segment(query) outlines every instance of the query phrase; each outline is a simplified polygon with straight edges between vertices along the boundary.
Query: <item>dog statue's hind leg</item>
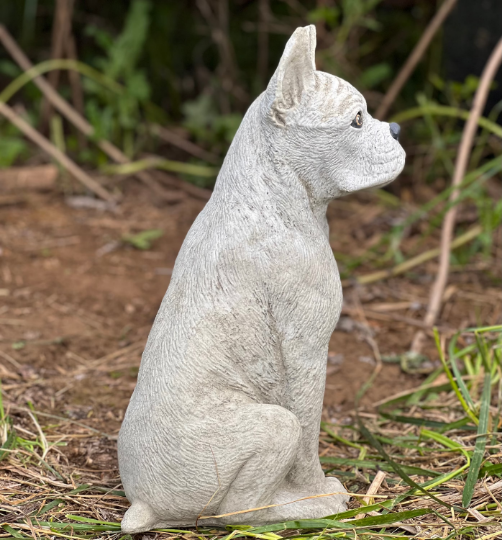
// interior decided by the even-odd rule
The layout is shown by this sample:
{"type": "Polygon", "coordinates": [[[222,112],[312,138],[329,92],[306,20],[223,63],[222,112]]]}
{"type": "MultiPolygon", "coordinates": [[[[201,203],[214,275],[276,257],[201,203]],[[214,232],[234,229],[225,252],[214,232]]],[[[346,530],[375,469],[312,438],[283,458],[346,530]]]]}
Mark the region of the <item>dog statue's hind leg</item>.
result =
{"type": "Polygon", "coordinates": [[[176,526],[195,526],[198,517],[200,525],[220,525],[256,521],[272,523],[275,519],[269,511],[235,513],[273,504],[275,495],[284,485],[286,477],[296,459],[301,439],[301,428],[296,416],[279,405],[248,403],[239,403],[221,407],[216,407],[199,422],[186,427],[194,433],[198,433],[197,438],[178,442],[186,459],[175,464],[171,461],[168,449],[164,453],[156,450],[166,446],[161,434],[151,439],[140,456],[132,456],[128,459],[126,452],[122,451],[121,470],[133,469],[139,472],[142,484],[138,490],[131,490],[129,484],[124,485],[133,502],[122,523],[122,530],[127,533],[134,533],[156,528],[166,528],[176,526]],[[173,482],[161,485],[144,479],[150,469],[163,478],[173,478],[173,482]],[[233,514],[221,519],[209,517],[222,514],[233,514]]]}

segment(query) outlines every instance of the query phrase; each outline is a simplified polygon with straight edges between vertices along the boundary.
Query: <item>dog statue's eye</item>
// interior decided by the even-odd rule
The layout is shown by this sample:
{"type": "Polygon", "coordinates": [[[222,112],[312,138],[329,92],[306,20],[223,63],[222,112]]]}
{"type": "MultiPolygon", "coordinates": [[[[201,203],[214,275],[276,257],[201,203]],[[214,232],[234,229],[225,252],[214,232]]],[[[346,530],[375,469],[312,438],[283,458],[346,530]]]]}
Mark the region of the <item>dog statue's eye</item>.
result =
{"type": "Polygon", "coordinates": [[[362,113],[360,112],[358,112],[351,124],[351,126],[357,128],[361,128],[363,125],[362,113]]]}

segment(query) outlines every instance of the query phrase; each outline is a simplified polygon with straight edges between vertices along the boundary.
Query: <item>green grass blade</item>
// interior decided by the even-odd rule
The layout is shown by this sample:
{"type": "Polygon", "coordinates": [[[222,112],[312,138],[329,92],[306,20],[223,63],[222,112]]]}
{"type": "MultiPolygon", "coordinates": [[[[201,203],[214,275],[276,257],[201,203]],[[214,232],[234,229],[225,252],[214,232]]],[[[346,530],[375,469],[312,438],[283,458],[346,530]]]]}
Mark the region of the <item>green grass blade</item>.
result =
{"type": "Polygon", "coordinates": [[[479,473],[483,459],[487,438],[489,411],[491,396],[491,376],[489,371],[485,373],[483,390],[481,400],[481,404],[478,431],[479,436],[477,438],[468,474],[463,491],[462,504],[466,509],[471,502],[475,486],[479,473]]]}
{"type": "Polygon", "coordinates": [[[120,530],[120,523],[113,524],[107,525],[101,525],[90,523],[66,523],[51,521],[41,521],[37,523],[43,527],[47,527],[51,529],[64,531],[67,530],[72,530],[82,532],[99,532],[114,531],[116,532],[120,530]]]}
{"type": "MultiPolygon", "coordinates": [[[[442,432],[454,429],[462,428],[464,430],[471,430],[476,431],[477,427],[466,425],[472,420],[468,417],[462,418],[451,423],[447,423],[402,415],[397,415],[380,412],[381,416],[390,420],[419,426],[426,426],[431,428],[435,428],[442,432]]],[[[447,387],[450,387],[449,383],[447,387]]]]}
{"type": "Polygon", "coordinates": [[[113,165],[111,164],[105,165],[102,169],[103,172],[109,174],[134,174],[141,171],[156,168],[174,172],[197,176],[210,177],[216,177],[219,171],[217,168],[207,166],[181,162],[154,157],[142,159],[124,164],[113,165]]]}
{"type": "Polygon", "coordinates": [[[26,536],[17,531],[10,526],[6,524],[5,524],[1,526],[5,531],[12,535],[12,537],[17,538],[29,538],[29,536],[26,536]]]}
{"type": "MultiPolygon", "coordinates": [[[[330,519],[306,520],[290,521],[251,529],[246,532],[251,532],[255,534],[262,534],[268,532],[272,532],[291,529],[329,529],[333,528],[352,529],[355,527],[380,527],[393,524],[405,520],[410,519],[428,514],[433,511],[427,508],[419,509],[406,511],[386,514],[378,516],[371,516],[364,518],[347,522],[342,522],[330,519]]],[[[359,514],[362,509],[358,509],[359,514]]]]}
{"type": "Polygon", "coordinates": [[[76,71],[112,91],[120,94],[124,92],[124,87],[97,70],[88,65],[76,60],[68,59],[54,59],[42,62],[32,67],[20,75],[5,88],[0,94],[0,102],[6,102],[25,85],[35,78],[47,72],[55,70],[71,70],[76,71]]]}
{"type": "Polygon", "coordinates": [[[466,459],[466,464],[463,466],[455,470],[445,474],[428,485],[427,488],[429,490],[448,481],[457,476],[470,467],[471,462],[469,454],[462,446],[461,444],[441,434],[424,429],[421,431],[421,435],[436,441],[452,451],[457,451],[463,454],[466,459]]]}
{"type": "Polygon", "coordinates": [[[471,421],[467,416],[452,423],[445,423],[426,419],[388,413],[380,412],[381,416],[390,420],[397,422],[405,423],[420,426],[425,426],[438,429],[439,430],[444,431],[461,427],[467,430],[476,430],[476,427],[470,426],[466,426],[467,423],[471,421]]]}
{"type": "Polygon", "coordinates": [[[315,529],[338,528],[349,529],[353,528],[351,525],[334,520],[328,519],[310,519],[304,520],[288,521],[250,529],[253,533],[258,534],[285,530],[290,529],[315,529]]]}
{"type": "Polygon", "coordinates": [[[357,419],[363,436],[367,438],[375,449],[377,450],[392,468],[396,474],[397,474],[409,485],[425,494],[441,505],[450,509],[452,506],[444,501],[429,493],[425,489],[410,478],[402,468],[401,466],[394,462],[386,452],[380,443],[366,427],[359,416],[357,414],[357,419]]]}
{"type": "Polygon", "coordinates": [[[388,525],[398,522],[432,513],[432,510],[427,508],[423,508],[421,509],[411,510],[393,513],[377,516],[372,516],[348,522],[346,523],[357,527],[363,526],[366,527],[388,525]]]}
{"type": "Polygon", "coordinates": [[[467,416],[445,425],[443,428],[439,428],[439,432],[444,432],[452,430],[461,429],[465,431],[475,431],[477,427],[470,425],[466,425],[472,420],[467,416]]]}
{"type": "Polygon", "coordinates": [[[133,235],[127,234],[122,236],[122,242],[127,243],[140,250],[146,250],[150,249],[153,241],[163,236],[164,232],[160,229],[151,229],[143,231],[133,235]]]}
{"type": "Polygon", "coordinates": [[[462,378],[462,376],[456,362],[455,346],[458,338],[458,334],[456,334],[450,341],[448,348],[449,356],[450,361],[455,378],[461,392],[465,400],[471,409],[474,409],[474,404],[472,400],[469,392],[462,378]]]}
{"type": "MultiPolygon", "coordinates": [[[[12,450],[16,447],[17,439],[16,433],[11,424],[9,429],[7,438],[3,445],[0,448],[0,462],[9,454],[8,450],[12,450]]],[[[6,422],[10,419],[6,419],[5,422],[6,422]]]]}
{"type": "Polygon", "coordinates": [[[120,523],[116,522],[111,522],[103,521],[85,517],[73,515],[68,513],[65,517],[68,519],[72,519],[72,520],[84,523],[90,523],[100,525],[107,525],[115,527],[120,527],[120,523]]]}
{"type": "Polygon", "coordinates": [[[330,437],[336,441],[346,445],[357,449],[360,450],[363,448],[360,444],[354,443],[338,435],[331,430],[326,422],[321,422],[321,429],[327,433],[330,437]]]}
{"type": "MultiPolygon", "coordinates": [[[[385,461],[375,461],[333,457],[329,456],[320,457],[321,463],[333,463],[339,465],[353,466],[365,469],[379,470],[380,469],[387,472],[393,472],[394,468],[385,461]]],[[[400,465],[401,468],[408,474],[424,476],[438,476],[441,474],[436,471],[405,465],[400,465]]]]}
{"type": "Polygon", "coordinates": [[[421,435],[432,439],[449,449],[463,453],[466,458],[469,459],[467,452],[463,448],[461,444],[453,440],[446,436],[429,430],[424,429],[421,431],[421,435]]]}
{"type": "Polygon", "coordinates": [[[430,392],[441,392],[450,389],[450,383],[445,383],[437,385],[433,384],[426,386],[422,385],[418,388],[413,389],[408,392],[404,392],[396,397],[392,397],[378,406],[378,410],[381,415],[381,410],[406,400],[408,399],[418,392],[422,392],[422,397],[430,392]]]}
{"type": "Polygon", "coordinates": [[[490,363],[488,359],[488,354],[486,346],[486,341],[480,336],[478,332],[475,332],[475,337],[478,350],[481,357],[481,360],[485,370],[485,372],[491,372],[491,368],[490,363]]]}
{"type": "Polygon", "coordinates": [[[455,531],[456,531],[456,528],[454,524],[447,518],[440,513],[433,509],[432,508],[432,513],[433,513],[437,516],[455,531]]]}
{"type": "Polygon", "coordinates": [[[96,486],[88,484],[84,484],[71,491],[67,493],[68,495],[75,494],[85,491],[97,491],[99,492],[117,496],[125,497],[125,492],[122,490],[115,490],[99,486],[96,486]]]}
{"type": "Polygon", "coordinates": [[[426,387],[434,382],[443,371],[441,368],[438,368],[431,373],[430,373],[420,386],[408,399],[406,404],[409,406],[418,404],[421,400],[424,395],[428,390],[421,387],[425,386],[426,387]]]}
{"type": "MultiPolygon", "coordinates": [[[[437,116],[445,116],[459,118],[465,120],[469,119],[470,111],[454,107],[443,106],[432,103],[427,103],[422,106],[406,110],[396,115],[392,119],[393,122],[401,122],[426,115],[437,116]]],[[[478,121],[478,125],[498,136],[502,138],[502,127],[488,119],[484,117],[479,117],[478,121]]]]}
{"type": "Polygon", "coordinates": [[[502,476],[502,463],[496,464],[490,464],[486,463],[482,468],[480,472],[482,477],[483,476],[485,475],[490,476],[495,476],[499,477],[502,476]]]}
{"type": "Polygon", "coordinates": [[[384,509],[388,509],[392,508],[394,504],[394,500],[390,500],[365,506],[363,505],[358,508],[346,511],[342,513],[326,516],[326,519],[333,519],[338,521],[344,519],[349,519],[361,513],[367,513],[373,511],[378,511],[384,509]]]}
{"type": "Polygon", "coordinates": [[[442,365],[445,372],[450,382],[452,388],[466,413],[477,426],[479,421],[470,408],[466,402],[460,391],[446,362],[441,346],[439,339],[439,336],[437,328],[434,328],[434,336],[436,343],[437,348],[442,365]]]}
{"type": "Polygon", "coordinates": [[[469,328],[465,329],[465,332],[475,332],[479,333],[490,332],[494,332],[496,331],[501,332],[502,330],[502,325],[495,325],[491,326],[482,327],[474,328],[469,328]]]}
{"type": "Polygon", "coordinates": [[[44,506],[37,512],[34,514],[36,517],[41,516],[57,506],[62,503],[63,503],[63,499],[55,499],[44,506]]]}
{"type": "Polygon", "coordinates": [[[90,484],[83,484],[74,489],[69,492],[68,491],[68,495],[78,494],[79,493],[89,489],[96,489],[95,486],[91,486],[90,484]]]}

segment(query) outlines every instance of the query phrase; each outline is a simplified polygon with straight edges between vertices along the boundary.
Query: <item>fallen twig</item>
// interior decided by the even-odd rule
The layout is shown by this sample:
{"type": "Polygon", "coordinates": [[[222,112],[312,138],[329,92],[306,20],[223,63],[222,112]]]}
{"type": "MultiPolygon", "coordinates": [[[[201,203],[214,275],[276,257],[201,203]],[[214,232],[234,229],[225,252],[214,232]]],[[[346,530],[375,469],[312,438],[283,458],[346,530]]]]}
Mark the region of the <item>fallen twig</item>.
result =
{"type": "Polygon", "coordinates": [[[436,14],[430,22],[425,31],[392,84],[385,95],[375,114],[375,118],[383,119],[399,93],[401,89],[408,79],[425,52],[436,33],[455,5],[457,0],[445,0],[436,14]]]}
{"type": "Polygon", "coordinates": [[[203,188],[182,180],[163,171],[157,171],[157,178],[164,184],[170,187],[173,187],[182,190],[195,197],[206,201],[210,199],[212,193],[209,189],[203,188]]]}
{"type": "Polygon", "coordinates": [[[0,195],[0,207],[13,206],[24,204],[29,201],[28,200],[25,194],[12,194],[8,195],[0,195]]]}
{"type": "MultiPolygon", "coordinates": [[[[432,327],[436,320],[441,306],[443,295],[448,278],[450,262],[450,254],[452,246],[452,240],[458,208],[457,200],[460,192],[459,187],[464,177],[468,163],[473,141],[478,125],[478,120],[484,108],[491,84],[502,61],[502,37],[492,53],[483,71],[479,86],[476,92],[469,117],[464,127],[462,138],[456,161],[452,183],[453,190],[450,195],[449,202],[450,207],[446,214],[442,227],[441,236],[439,268],[436,279],[432,287],[429,304],[424,320],[427,327],[432,327]]],[[[419,353],[422,349],[425,336],[424,331],[419,331],[414,337],[411,348],[412,352],[419,353]]]]}
{"type": "Polygon", "coordinates": [[[116,199],[110,193],[72,161],[67,155],[62,152],[10,108],[7,104],[0,102],[0,113],[19,129],[22,133],[58,162],[65,168],[78,180],[90,190],[103,199],[109,202],[116,202],[116,199]]]}
{"type": "Polygon", "coordinates": [[[157,124],[150,124],[149,126],[152,132],[164,141],[196,157],[214,164],[218,162],[218,156],[205,150],[197,145],[174,132],[164,127],[157,124]]]}
{"type": "Polygon", "coordinates": [[[48,165],[17,167],[11,167],[7,169],[0,170],[0,191],[30,190],[41,191],[54,189],[56,180],[58,176],[58,170],[56,166],[52,164],[46,164],[48,165]]]}
{"type": "MultiPolygon", "coordinates": [[[[385,479],[386,473],[382,471],[378,471],[369,488],[368,489],[365,497],[363,497],[363,502],[367,505],[371,504],[371,500],[378,491],[384,479],[385,479]]],[[[362,519],[365,515],[364,511],[363,513],[357,514],[356,519],[362,519]]],[[[374,512],[370,512],[370,515],[378,515],[378,513],[374,512]]]]}
{"type": "Polygon", "coordinates": [[[170,160],[157,156],[150,156],[145,158],[130,162],[126,164],[108,165],[104,166],[103,170],[108,173],[117,174],[131,174],[148,169],[153,169],[157,168],[175,172],[207,177],[216,177],[218,170],[215,168],[201,165],[186,163],[170,160]]]}
{"type": "MultiPolygon", "coordinates": [[[[51,58],[55,59],[63,57],[68,39],[71,32],[72,20],[74,4],[73,0],[57,0],[56,3],[53,23],[52,28],[51,58]]],[[[52,110],[51,103],[46,97],[42,104],[42,109],[41,116],[43,125],[47,127],[49,119],[52,115],[52,110]]],[[[59,85],[60,77],[60,70],[53,70],[48,77],[48,81],[52,88],[57,89],[59,85]]]]}

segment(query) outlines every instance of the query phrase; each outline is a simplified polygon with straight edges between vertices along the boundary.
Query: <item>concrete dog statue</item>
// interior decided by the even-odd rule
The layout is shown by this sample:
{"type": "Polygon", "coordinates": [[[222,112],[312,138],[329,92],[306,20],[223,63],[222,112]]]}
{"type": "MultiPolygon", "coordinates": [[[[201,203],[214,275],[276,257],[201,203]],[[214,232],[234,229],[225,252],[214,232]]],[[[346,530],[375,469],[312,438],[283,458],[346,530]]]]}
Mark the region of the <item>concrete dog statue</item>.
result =
{"type": "Polygon", "coordinates": [[[315,69],[315,26],[298,28],[289,40],[278,67],[267,88],[249,108],[224,161],[211,198],[190,229],[176,261],[171,282],[159,310],[143,354],[138,380],[121,428],[118,444],[120,473],[130,506],[121,524],[125,534],[163,527],[246,523],[253,525],[327,516],[345,510],[348,498],[340,481],[324,476],[318,457],[318,443],[329,339],[339,318],[342,302],[341,282],[328,238],[327,205],[332,198],[389,183],[401,172],[406,155],[398,141],[399,125],[377,121],[368,114],[364,97],[347,82],[315,69]],[[243,513],[234,513],[268,505],[281,505],[243,513]],[[334,494],[325,497],[296,500],[318,494],[334,494]]]}

